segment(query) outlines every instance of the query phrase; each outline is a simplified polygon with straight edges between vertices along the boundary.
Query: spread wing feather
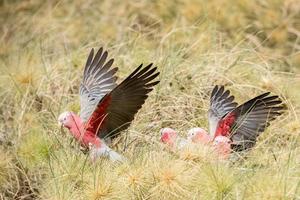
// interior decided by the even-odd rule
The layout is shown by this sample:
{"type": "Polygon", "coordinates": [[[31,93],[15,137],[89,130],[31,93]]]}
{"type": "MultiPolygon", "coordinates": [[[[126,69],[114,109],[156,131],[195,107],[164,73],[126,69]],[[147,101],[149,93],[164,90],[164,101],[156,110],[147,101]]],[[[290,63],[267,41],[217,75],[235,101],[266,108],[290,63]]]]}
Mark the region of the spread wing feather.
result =
{"type": "Polygon", "coordinates": [[[237,104],[234,100],[234,96],[230,95],[230,91],[224,89],[224,86],[215,86],[211,94],[210,103],[210,108],[208,112],[209,121],[210,135],[214,135],[219,122],[224,116],[236,108],[237,104]]]}
{"type": "Polygon", "coordinates": [[[142,68],[142,64],[136,69],[123,81],[109,93],[98,103],[97,107],[93,113],[91,119],[88,123],[87,127],[94,127],[95,132],[99,130],[97,135],[101,138],[109,138],[111,139],[117,136],[121,132],[119,131],[125,130],[129,126],[135,115],[142,106],[147,98],[148,94],[159,81],[153,81],[159,74],[159,72],[156,72],[156,67],[152,68],[152,64],[142,68]],[[100,128],[95,125],[101,126],[100,128]]]}
{"type": "Polygon", "coordinates": [[[83,75],[83,79],[80,85],[80,103],[81,105],[80,116],[85,123],[88,120],[95,109],[99,101],[108,93],[112,91],[112,89],[116,87],[116,82],[117,78],[115,74],[119,68],[110,68],[115,60],[111,59],[106,62],[108,55],[107,51],[103,51],[102,46],[98,51],[94,57],[94,49],[92,49],[89,55],[85,66],[83,75]]]}
{"type": "Polygon", "coordinates": [[[230,133],[230,137],[233,142],[233,145],[236,150],[242,150],[250,148],[256,143],[256,140],[260,133],[262,132],[269,126],[270,122],[280,115],[284,109],[282,102],[278,96],[270,96],[269,91],[252,99],[241,105],[230,113],[237,117],[231,127],[230,133]]]}

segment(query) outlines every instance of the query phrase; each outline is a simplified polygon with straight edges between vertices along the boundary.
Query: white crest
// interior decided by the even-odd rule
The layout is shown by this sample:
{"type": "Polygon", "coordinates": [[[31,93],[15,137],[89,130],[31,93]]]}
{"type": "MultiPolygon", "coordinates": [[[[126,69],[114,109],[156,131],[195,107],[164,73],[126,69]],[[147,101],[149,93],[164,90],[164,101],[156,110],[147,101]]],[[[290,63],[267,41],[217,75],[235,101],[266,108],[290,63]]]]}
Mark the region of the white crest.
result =
{"type": "Polygon", "coordinates": [[[66,111],[62,113],[61,113],[58,118],[58,121],[61,126],[67,118],[68,117],[72,114],[70,113],[72,112],[66,111]]]}

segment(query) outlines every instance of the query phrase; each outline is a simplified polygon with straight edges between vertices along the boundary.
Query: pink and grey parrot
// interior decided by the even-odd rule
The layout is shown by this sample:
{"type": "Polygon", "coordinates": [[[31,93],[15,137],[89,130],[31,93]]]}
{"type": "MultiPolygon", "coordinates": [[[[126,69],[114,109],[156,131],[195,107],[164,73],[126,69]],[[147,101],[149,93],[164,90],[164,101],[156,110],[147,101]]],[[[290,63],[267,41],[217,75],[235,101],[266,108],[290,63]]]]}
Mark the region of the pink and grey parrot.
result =
{"type": "Polygon", "coordinates": [[[187,145],[188,141],[185,139],[179,136],[177,132],[173,129],[169,128],[164,128],[160,130],[161,136],[161,142],[167,145],[167,147],[171,149],[172,150],[179,150],[183,148],[187,145]]]}
{"type": "MultiPolygon", "coordinates": [[[[284,105],[278,96],[270,95],[270,92],[264,93],[246,102],[239,106],[234,100],[234,96],[230,95],[230,91],[224,89],[224,86],[215,86],[211,94],[209,114],[209,124],[210,134],[213,138],[213,144],[221,153],[221,149],[228,153],[228,143],[231,150],[240,151],[248,149],[254,146],[259,135],[269,126],[270,122],[280,115],[281,115],[284,109],[284,105]]],[[[196,135],[191,138],[196,137],[196,135]]]]}
{"type": "Polygon", "coordinates": [[[213,138],[203,129],[198,127],[194,128],[193,128],[189,130],[187,136],[187,140],[194,143],[201,143],[206,145],[210,143],[210,141],[211,143],[213,138]]]}
{"type": "Polygon", "coordinates": [[[231,143],[231,147],[235,150],[245,150],[254,146],[259,135],[269,126],[271,121],[276,119],[280,115],[281,115],[284,109],[284,105],[278,96],[272,95],[268,92],[262,94],[246,102],[239,106],[233,101],[234,97],[230,95],[229,90],[224,90],[224,86],[218,87],[216,85],[211,94],[211,107],[209,111],[210,134],[214,134],[214,138],[220,136],[224,136],[230,139],[231,143]]]}
{"type": "Polygon", "coordinates": [[[81,145],[90,149],[90,155],[94,161],[99,156],[106,156],[113,160],[123,160],[122,156],[112,150],[106,145],[104,141],[109,141],[118,136],[120,132],[128,128],[135,115],[142,106],[147,98],[148,94],[159,81],[153,81],[160,73],[150,64],[144,68],[142,64],[138,67],[124,80],[119,84],[116,83],[117,78],[115,75],[118,69],[117,67],[111,68],[114,58],[107,61],[108,53],[101,47],[94,57],[94,49],[91,50],[85,65],[82,81],[80,85],[80,102],[81,108],[79,116],[72,112],[67,111],[60,114],[58,121],[69,130],[72,135],[79,141],[81,145]]]}

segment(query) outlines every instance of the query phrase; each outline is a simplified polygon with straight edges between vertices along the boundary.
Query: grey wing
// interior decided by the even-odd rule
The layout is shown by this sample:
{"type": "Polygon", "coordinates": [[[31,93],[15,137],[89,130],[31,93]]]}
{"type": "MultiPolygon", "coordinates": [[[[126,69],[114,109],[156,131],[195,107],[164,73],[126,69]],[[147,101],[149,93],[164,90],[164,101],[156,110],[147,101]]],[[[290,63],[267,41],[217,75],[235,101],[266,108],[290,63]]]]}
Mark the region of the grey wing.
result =
{"type": "Polygon", "coordinates": [[[117,136],[121,131],[126,129],[134,118],[135,115],[142,106],[147,98],[148,94],[159,81],[153,81],[159,74],[159,72],[156,72],[156,67],[152,68],[152,64],[142,68],[142,64],[135,70],[110,93],[107,97],[112,99],[107,109],[107,118],[105,124],[103,128],[98,135],[102,138],[113,138],[117,136]]]}
{"type": "Polygon", "coordinates": [[[211,94],[210,101],[210,108],[208,112],[209,124],[210,135],[214,136],[219,120],[221,119],[228,113],[235,109],[237,107],[237,103],[235,102],[234,101],[234,96],[230,95],[230,91],[224,89],[224,86],[220,86],[216,85],[213,90],[211,94]]]}
{"type": "Polygon", "coordinates": [[[234,110],[233,113],[237,118],[234,123],[231,130],[231,139],[233,142],[233,146],[235,150],[244,150],[252,147],[256,142],[257,137],[269,126],[270,122],[280,115],[281,115],[284,110],[284,105],[281,100],[278,96],[270,96],[269,91],[252,99],[241,105],[234,110]]]}
{"type": "Polygon", "coordinates": [[[108,93],[112,91],[112,89],[116,87],[116,78],[115,74],[119,68],[111,68],[114,61],[113,59],[106,61],[108,55],[107,51],[103,51],[102,46],[98,51],[94,57],[94,49],[92,49],[88,57],[85,67],[82,81],[80,85],[80,106],[81,104],[80,116],[85,123],[89,118],[93,112],[99,101],[108,93]]]}

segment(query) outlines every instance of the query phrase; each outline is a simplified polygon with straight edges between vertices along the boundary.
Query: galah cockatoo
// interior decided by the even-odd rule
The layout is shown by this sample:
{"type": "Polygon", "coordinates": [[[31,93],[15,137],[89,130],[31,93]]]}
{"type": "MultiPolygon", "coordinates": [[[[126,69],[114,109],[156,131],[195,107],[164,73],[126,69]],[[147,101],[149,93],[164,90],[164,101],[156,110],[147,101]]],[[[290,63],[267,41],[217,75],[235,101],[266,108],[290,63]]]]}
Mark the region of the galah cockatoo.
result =
{"type": "Polygon", "coordinates": [[[112,67],[114,59],[107,60],[108,53],[101,47],[94,57],[94,49],[92,49],[89,55],[84,69],[83,78],[80,87],[80,102],[81,108],[79,116],[72,112],[67,111],[61,114],[58,119],[59,123],[66,127],[75,138],[79,141],[81,145],[90,149],[90,155],[94,161],[99,156],[106,156],[113,160],[122,160],[122,156],[112,150],[105,144],[104,140],[109,141],[118,136],[120,132],[128,128],[135,115],[142,106],[147,98],[148,94],[159,81],[153,81],[159,74],[151,64],[142,68],[142,64],[138,67],[125,79],[118,85],[116,83],[117,78],[115,74],[119,68],[112,67]]]}
{"type": "Polygon", "coordinates": [[[176,131],[170,128],[164,128],[160,130],[161,136],[161,142],[167,145],[170,149],[175,150],[179,150],[183,148],[187,145],[188,141],[185,139],[179,136],[178,135],[176,131]]]}
{"type": "Polygon", "coordinates": [[[262,94],[238,106],[234,99],[229,90],[225,90],[223,86],[215,86],[212,92],[210,101],[209,118],[210,134],[213,135],[214,139],[218,138],[218,144],[223,143],[228,143],[228,140],[219,136],[227,137],[230,142],[231,149],[237,151],[247,150],[255,145],[258,136],[269,126],[271,121],[276,119],[284,110],[284,106],[281,99],[278,96],[272,95],[268,92],[262,94]]]}
{"type": "Polygon", "coordinates": [[[213,138],[203,129],[198,127],[194,128],[193,128],[188,131],[187,137],[188,141],[195,143],[200,143],[205,144],[205,145],[210,143],[210,141],[211,143],[213,138]]]}
{"type": "MultiPolygon", "coordinates": [[[[234,100],[234,96],[230,95],[230,91],[224,89],[224,86],[215,86],[211,94],[209,114],[209,128],[210,136],[213,137],[213,145],[217,150],[218,153],[229,154],[228,144],[231,150],[239,151],[248,149],[254,146],[257,138],[276,117],[282,114],[284,107],[278,96],[273,96],[268,92],[258,96],[246,102],[239,106],[234,100]]],[[[188,136],[190,140],[197,141],[197,138],[201,138],[205,136],[204,131],[199,131],[195,134],[188,136]]]]}

